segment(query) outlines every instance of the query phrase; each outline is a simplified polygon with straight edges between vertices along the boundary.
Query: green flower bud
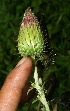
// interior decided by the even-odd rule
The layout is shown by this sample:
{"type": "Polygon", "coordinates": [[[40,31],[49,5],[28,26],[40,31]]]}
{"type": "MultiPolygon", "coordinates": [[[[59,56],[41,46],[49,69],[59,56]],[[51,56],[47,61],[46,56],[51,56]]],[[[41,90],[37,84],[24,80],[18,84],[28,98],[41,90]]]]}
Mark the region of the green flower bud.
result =
{"type": "Polygon", "coordinates": [[[26,55],[40,57],[41,53],[42,54],[44,47],[44,38],[39,25],[37,17],[32,13],[30,7],[25,11],[24,15],[20,28],[18,39],[18,48],[19,52],[21,55],[22,56],[28,56],[26,55]]]}

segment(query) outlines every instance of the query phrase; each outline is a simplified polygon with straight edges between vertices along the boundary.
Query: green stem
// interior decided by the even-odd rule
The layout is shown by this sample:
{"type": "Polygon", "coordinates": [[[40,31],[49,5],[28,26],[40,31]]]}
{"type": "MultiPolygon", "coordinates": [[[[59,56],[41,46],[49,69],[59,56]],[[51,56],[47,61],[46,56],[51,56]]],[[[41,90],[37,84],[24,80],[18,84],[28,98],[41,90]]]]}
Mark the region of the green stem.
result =
{"type": "Polygon", "coordinates": [[[38,96],[37,96],[40,101],[41,101],[44,106],[45,111],[50,111],[48,103],[46,100],[44,90],[42,83],[42,79],[40,78],[38,78],[37,67],[35,65],[35,70],[34,75],[35,83],[32,85],[35,89],[36,87],[36,89],[38,92],[38,96]]]}

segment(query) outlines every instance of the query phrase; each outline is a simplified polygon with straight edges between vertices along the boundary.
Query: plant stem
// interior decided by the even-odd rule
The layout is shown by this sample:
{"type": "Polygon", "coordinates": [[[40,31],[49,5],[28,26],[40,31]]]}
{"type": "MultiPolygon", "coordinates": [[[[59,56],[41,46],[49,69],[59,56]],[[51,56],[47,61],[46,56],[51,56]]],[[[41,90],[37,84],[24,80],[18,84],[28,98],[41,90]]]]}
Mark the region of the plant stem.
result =
{"type": "MultiPolygon", "coordinates": [[[[36,88],[37,91],[38,91],[38,95],[37,95],[38,99],[40,100],[44,107],[43,107],[45,109],[45,111],[50,111],[49,107],[48,102],[46,101],[46,98],[45,98],[44,88],[43,88],[42,79],[41,78],[38,78],[37,67],[35,66],[34,79],[35,79],[35,83],[32,85],[34,88],[36,88]]],[[[44,110],[43,111],[44,111],[44,110]]]]}

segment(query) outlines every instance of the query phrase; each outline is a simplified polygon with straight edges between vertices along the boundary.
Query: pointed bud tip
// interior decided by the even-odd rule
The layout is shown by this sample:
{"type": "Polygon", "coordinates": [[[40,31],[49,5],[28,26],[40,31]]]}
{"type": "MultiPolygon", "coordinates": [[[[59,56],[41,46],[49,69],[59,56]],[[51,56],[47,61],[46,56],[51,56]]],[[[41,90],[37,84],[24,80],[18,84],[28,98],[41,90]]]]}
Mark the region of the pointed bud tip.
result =
{"type": "Polygon", "coordinates": [[[38,24],[38,20],[36,16],[35,17],[34,12],[33,14],[30,7],[28,7],[25,11],[24,16],[22,21],[21,26],[24,25],[25,26],[29,24],[30,25],[34,25],[32,24],[36,23],[38,24]]]}

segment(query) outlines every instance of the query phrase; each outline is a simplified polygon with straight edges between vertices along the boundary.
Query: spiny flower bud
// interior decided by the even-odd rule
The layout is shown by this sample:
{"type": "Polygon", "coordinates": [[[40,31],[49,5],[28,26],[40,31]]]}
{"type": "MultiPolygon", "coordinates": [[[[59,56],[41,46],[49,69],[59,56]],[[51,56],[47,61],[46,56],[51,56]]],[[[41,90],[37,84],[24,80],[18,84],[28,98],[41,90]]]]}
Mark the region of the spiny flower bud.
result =
{"type": "Polygon", "coordinates": [[[24,15],[20,28],[18,39],[18,46],[19,54],[20,52],[21,56],[25,56],[29,55],[30,56],[34,56],[38,57],[42,54],[44,47],[44,38],[39,25],[37,17],[33,14],[30,8],[31,7],[27,8],[27,9],[24,14],[24,15]]]}

